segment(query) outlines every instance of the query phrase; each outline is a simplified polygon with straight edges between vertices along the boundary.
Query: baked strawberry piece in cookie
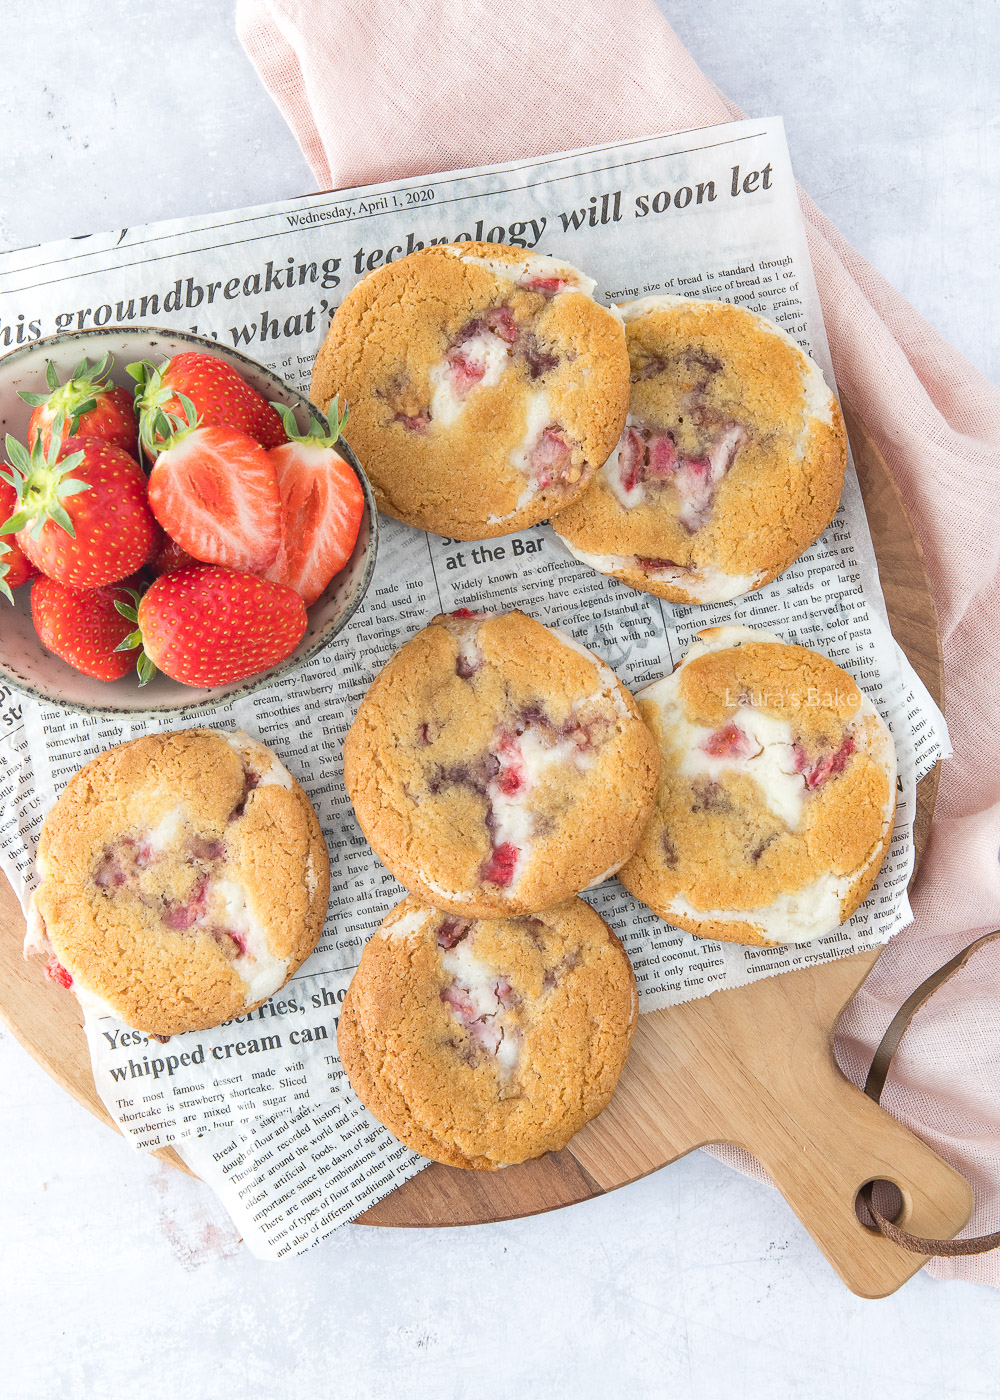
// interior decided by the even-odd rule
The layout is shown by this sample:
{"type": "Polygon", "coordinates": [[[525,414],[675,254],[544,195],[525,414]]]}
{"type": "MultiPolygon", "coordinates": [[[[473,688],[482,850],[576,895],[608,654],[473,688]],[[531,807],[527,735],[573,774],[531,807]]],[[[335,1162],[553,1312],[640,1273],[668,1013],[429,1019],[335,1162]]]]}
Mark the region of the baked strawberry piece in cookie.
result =
{"type": "Polygon", "coordinates": [[[352,1087],[371,1112],[414,1151],[456,1167],[491,1170],[561,1149],[582,1125],[602,1111],[612,1095],[629,1048],[637,1017],[636,983],[626,953],[614,933],[586,903],[575,899],[543,914],[516,918],[471,919],[442,913],[410,897],[393,909],[365,948],[343,1004],[337,1046],[352,1087]]]}
{"type": "Polygon", "coordinates": [[[633,857],[618,874],[623,885],[670,924],[709,938],[759,945],[805,942],[832,933],[866,898],[882,865],[892,835],[896,795],[896,754],[890,731],[850,676],[825,656],[740,625],[705,629],[674,673],[639,693],[641,712],[659,740],[662,768],[655,810],[633,857]]]}
{"type": "Polygon", "coordinates": [[[324,410],[337,392],[350,404],[352,442],[373,485],[380,509],[410,525],[465,540],[503,535],[545,519],[576,498],[612,450],[624,426],[628,397],[628,361],[620,315],[592,300],[593,282],[573,267],[554,259],[501,245],[464,243],[420,250],[367,276],[347,295],[335,315],[313,371],[311,396],[324,410]]]}
{"type": "Polygon", "coordinates": [[[846,463],[846,438],[840,410],[817,365],[785,333],[762,317],[728,304],[657,295],[623,306],[631,368],[631,392],[627,426],[619,443],[587,491],[552,522],[575,557],[633,587],[678,603],[721,602],[762,587],[785,569],[826,529],[839,503],[846,463]]]}
{"type": "Polygon", "coordinates": [[[72,778],[43,824],[36,865],[42,881],[33,895],[26,950],[47,956],[49,976],[76,992],[84,1008],[113,1015],[136,1029],[163,1036],[214,1026],[259,1005],[283,985],[313,949],[321,932],[329,894],[329,860],[318,822],[305,793],[269,749],[242,733],[191,730],[140,738],[99,755],[72,778]]]}
{"type": "Polygon", "coordinates": [[[440,908],[466,915],[528,913],[551,907],[614,872],[633,851],[652,806],[658,769],[656,746],[630,695],[604,663],[570,639],[515,611],[496,615],[462,612],[438,617],[401,648],[372,683],[345,742],[345,782],[362,830],[378,856],[407,888],[440,908]]]}

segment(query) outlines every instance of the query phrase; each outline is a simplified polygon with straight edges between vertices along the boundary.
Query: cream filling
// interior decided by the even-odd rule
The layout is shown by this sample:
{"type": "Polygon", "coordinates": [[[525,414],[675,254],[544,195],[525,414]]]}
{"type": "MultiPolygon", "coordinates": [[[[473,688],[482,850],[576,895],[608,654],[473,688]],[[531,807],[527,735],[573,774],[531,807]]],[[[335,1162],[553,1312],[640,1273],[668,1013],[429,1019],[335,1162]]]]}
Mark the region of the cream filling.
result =
{"type": "Polygon", "coordinates": [[[430,918],[434,915],[435,911],[425,906],[415,911],[408,911],[399,915],[395,918],[390,914],[384,922],[378,932],[382,938],[397,938],[404,939],[413,935],[423,928],[430,918]]]}
{"type": "Polygon", "coordinates": [[[629,414],[626,420],[626,426],[616,447],[601,468],[601,474],[604,482],[624,511],[640,505],[645,497],[644,483],[639,479],[632,488],[626,488],[623,477],[622,462],[622,455],[625,450],[629,429],[641,431],[645,425],[638,419],[629,414]]]}
{"type": "Polygon", "coordinates": [[[162,817],[156,827],[149,830],[146,840],[153,855],[160,854],[182,839],[186,823],[185,810],[182,806],[176,806],[162,817]]]}
{"type": "MultiPolygon", "coordinates": [[[[528,393],[525,420],[526,424],[524,434],[519,445],[510,451],[507,458],[511,465],[529,479],[531,474],[531,454],[545,429],[552,420],[548,396],[544,390],[536,390],[528,393]]],[[[532,485],[526,500],[522,495],[517,508],[521,509],[521,499],[526,504],[536,492],[536,488],[532,485]]]]}
{"type": "Polygon", "coordinates": [[[674,583],[698,603],[716,603],[728,601],[752,591],[765,577],[764,570],[748,576],[731,575],[713,566],[697,566],[689,570],[679,566],[653,570],[641,565],[635,556],[625,556],[609,554],[593,554],[580,549],[560,534],[561,541],[573,557],[604,574],[614,576],[626,572],[640,571],[650,578],[674,583]]]}
{"type": "Polygon", "coordinates": [[[476,891],[456,891],[440,884],[429,877],[422,870],[419,877],[421,884],[435,897],[455,903],[468,902],[476,897],[476,891]]]}
{"type": "Polygon", "coordinates": [[[585,891],[595,889],[614,876],[626,862],[627,857],[614,864],[604,872],[588,883],[584,888],[585,891]]]}
{"type": "Polygon", "coordinates": [[[496,278],[522,285],[537,278],[557,278],[568,284],[564,291],[578,291],[591,298],[596,287],[596,282],[578,269],[547,255],[527,252],[510,262],[462,252],[460,245],[447,250],[466,264],[486,267],[496,278]]]}
{"type": "Polygon", "coordinates": [[[294,779],[269,748],[240,730],[224,736],[229,744],[236,750],[247,765],[257,771],[261,764],[268,764],[261,772],[257,786],[277,785],[292,790],[294,779]]]}
{"type": "Polygon", "coordinates": [[[267,931],[254,914],[248,893],[243,886],[234,880],[222,879],[213,882],[210,888],[215,912],[221,913],[227,927],[240,934],[246,945],[246,953],[232,959],[232,966],[246,986],[245,1006],[265,999],[284,985],[291,959],[280,959],[272,953],[268,943],[267,931]]]}
{"type": "MultiPolygon", "coordinates": [[[[441,955],[442,968],[468,996],[474,1010],[476,1020],[495,1019],[504,1009],[496,991],[499,982],[506,980],[473,955],[469,940],[463,940],[441,955]]],[[[519,1055],[518,1037],[506,1033],[500,1024],[495,1027],[501,1037],[493,1054],[500,1070],[506,1075],[511,1075],[517,1066],[519,1055]]]]}
{"type": "Polygon", "coordinates": [[[464,619],[448,618],[448,628],[457,639],[458,644],[456,664],[460,662],[467,672],[474,673],[484,662],[484,656],[478,638],[478,634],[483,618],[464,619]]]}
{"type": "Polygon", "coordinates": [[[778,944],[806,943],[830,933],[841,925],[842,901],[858,877],[856,873],[842,877],[826,874],[799,890],[778,896],[770,905],[744,911],[695,909],[684,896],[676,896],[667,907],[668,922],[670,914],[704,922],[750,924],[761,937],[778,944]]]}
{"type": "Polygon", "coordinates": [[[685,719],[680,705],[660,709],[664,724],[669,726],[677,747],[685,751],[679,770],[683,776],[691,778],[704,775],[714,780],[727,773],[737,773],[750,777],[760,790],[768,810],[792,830],[797,828],[801,820],[806,791],[805,776],[796,770],[791,727],[787,721],[778,719],[746,706],[740,706],[729,721],[744,736],[751,751],[747,756],[714,755],[706,751],[704,744],[716,730],[692,725],[685,719]]]}
{"type": "Polygon", "coordinates": [[[544,743],[536,732],[530,727],[516,739],[516,752],[525,787],[515,795],[503,792],[500,782],[503,772],[489,782],[487,792],[492,812],[494,849],[510,842],[517,850],[517,858],[508,888],[513,892],[528,861],[535,828],[535,813],[528,803],[532,791],[540,782],[549,768],[574,761],[580,762],[579,751],[570,740],[560,740],[550,745],[544,743]]]}
{"type": "Polygon", "coordinates": [[[23,958],[34,956],[50,956],[53,952],[43,919],[36,905],[34,891],[29,899],[26,915],[26,931],[23,946],[23,958]]]}
{"type": "MultiPolygon", "coordinates": [[[[746,910],[698,910],[683,896],[676,896],[667,907],[667,913],[707,922],[751,924],[764,938],[777,943],[804,943],[832,932],[842,924],[842,900],[879,857],[894,817],[896,789],[896,753],[891,733],[868,697],[863,693],[850,729],[859,730],[865,720],[874,719],[877,724],[877,742],[868,744],[868,752],[885,766],[888,786],[880,836],[869,855],[852,871],[840,877],[828,872],[799,890],[779,895],[770,905],[746,910]]],[[[740,716],[739,728],[775,749],[758,776],[751,768],[763,755],[742,760],[713,759],[709,754],[685,755],[682,766],[692,760],[701,772],[705,760],[734,769],[741,763],[760,786],[771,810],[780,816],[780,806],[787,801],[790,814],[802,805],[791,785],[786,786],[785,757],[787,722],[754,712],[753,728],[740,716]]],[[[757,641],[785,644],[776,634],[736,624],[703,629],[675,671],[638,692],[638,698],[652,700],[660,710],[666,725],[672,725],[676,714],[691,731],[706,735],[715,731],[697,729],[685,721],[677,697],[681,670],[699,656],[757,641]]],[[[805,796],[804,776],[795,775],[800,781],[805,796]]]]}
{"type": "Polygon", "coordinates": [[[502,338],[487,330],[455,347],[463,357],[484,367],[483,377],[467,387],[463,394],[456,390],[456,372],[446,359],[432,366],[429,377],[432,387],[430,410],[432,423],[447,428],[459,418],[471,393],[477,388],[494,386],[499,382],[509,363],[510,347],[502,338]]]}

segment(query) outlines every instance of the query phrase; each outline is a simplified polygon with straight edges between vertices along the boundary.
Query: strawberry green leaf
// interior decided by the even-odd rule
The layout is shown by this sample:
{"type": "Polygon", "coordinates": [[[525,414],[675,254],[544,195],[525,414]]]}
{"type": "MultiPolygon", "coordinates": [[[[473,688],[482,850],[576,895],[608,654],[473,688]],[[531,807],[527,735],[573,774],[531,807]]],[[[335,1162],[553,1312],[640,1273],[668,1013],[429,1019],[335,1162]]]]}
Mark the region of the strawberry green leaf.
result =
{"type": "Polygon", "coordinates": [[[46,363],[46,381],[50,390],[54,390],[60,387],[58,376],[54,362],[50,358],[46,363]]]}
{"type": "Polygon", "coordinates": [[[137,671],[139,679],[140,687],[146,685],[156,674],[157,668],[144,650],[139,657],[137,663],[137,671]]]}
{"type": "Polygon", "coordinates": [[[25,475],[30,471],[31,465],[30,455],[26,447],[11,435],[7,434],[5,441],[6,450],[12,464],[21,476],[25,475]]]}
{"type": "Polygon", "coordinates": [[[6,581],[6,577],[9,571],[10,566],[4,557],[11,552],[11,546],[5,542],[0,541],[0,592],[13,604],[14,600],[12,591],[6,581]]]}
{"type": "Polygon", "coordinates": [[[333,447],[341,435],[348,419],[348,410],[346,406],[342,415],[340,415],[338,397],[335,396],[330,405],[330,415],[325,417],[310,405],[310,417],[309,432],[300,434],[293,409],[286,404],[276,401],[271,401],[271,406],[278,412],[290,441],[306,443],[322,447],[333,447]]]}

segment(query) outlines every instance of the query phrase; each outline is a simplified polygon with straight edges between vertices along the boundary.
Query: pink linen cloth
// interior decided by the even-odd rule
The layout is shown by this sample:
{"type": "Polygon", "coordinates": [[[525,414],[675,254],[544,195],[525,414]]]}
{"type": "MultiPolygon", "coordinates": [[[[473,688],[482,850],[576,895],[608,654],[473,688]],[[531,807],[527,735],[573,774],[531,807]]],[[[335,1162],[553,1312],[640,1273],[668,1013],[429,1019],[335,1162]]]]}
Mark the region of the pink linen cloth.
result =
{"type": "MultiPolygon", "coordinates": [[[[717,123],[744,116],[705,78],[650,0],[622,0],[608,8],[593,0],[551,0],[544,5],[505,0],[317,0],[237,0],[237,28],[244,46],[303,149],[322,190],[541,155],[559,150],[717,123]]],[[[879,445],[902,492],[925,553],[942,631],[949,721],[956,756],[944,765],[932,833],[913,895],[915,923],[895,937],[840,1022],[837,1049],[842,1068],[859,1084],[893,1013],[917,983],[980,934],[1000,925],[1000,765],[997,761],[1000,661],[1000,392],[931,328],[803,195],[802,203],[839,388],[879,445]]],[[[973,1182],[977,1205],[966,1235],[1000,1227],[1000,944],[993,943],[920,1013],[896,1060],[883,1103],[973,1182]]],[[[1000,1284],[999,1253],[930,1263],[930,1273],[1000,1284]]],[[[717,1155],[763,1179],[760,1165],[738,1149],[722,1148],[717,1155]]]]}

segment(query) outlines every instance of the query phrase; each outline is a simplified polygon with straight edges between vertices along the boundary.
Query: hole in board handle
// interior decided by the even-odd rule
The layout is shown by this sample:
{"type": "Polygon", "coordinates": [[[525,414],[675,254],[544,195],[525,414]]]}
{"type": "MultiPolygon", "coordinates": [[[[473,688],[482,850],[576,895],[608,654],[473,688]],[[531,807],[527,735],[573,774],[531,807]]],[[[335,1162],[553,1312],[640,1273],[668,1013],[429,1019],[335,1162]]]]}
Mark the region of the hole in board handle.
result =
{"type": "Polygon", "coordinates": [[[904,1208],[904,1199],[898,1184],[885,1179],[871,1179],[860,1186],[855,1199],[855,1212],[860,1223],[875,1235],[880,1233],[869,1210],[863,1194],[867,1187],[871,1187],[873,1202],[882,1215],[893,1223],[898,1224],[904,1208]]]}

